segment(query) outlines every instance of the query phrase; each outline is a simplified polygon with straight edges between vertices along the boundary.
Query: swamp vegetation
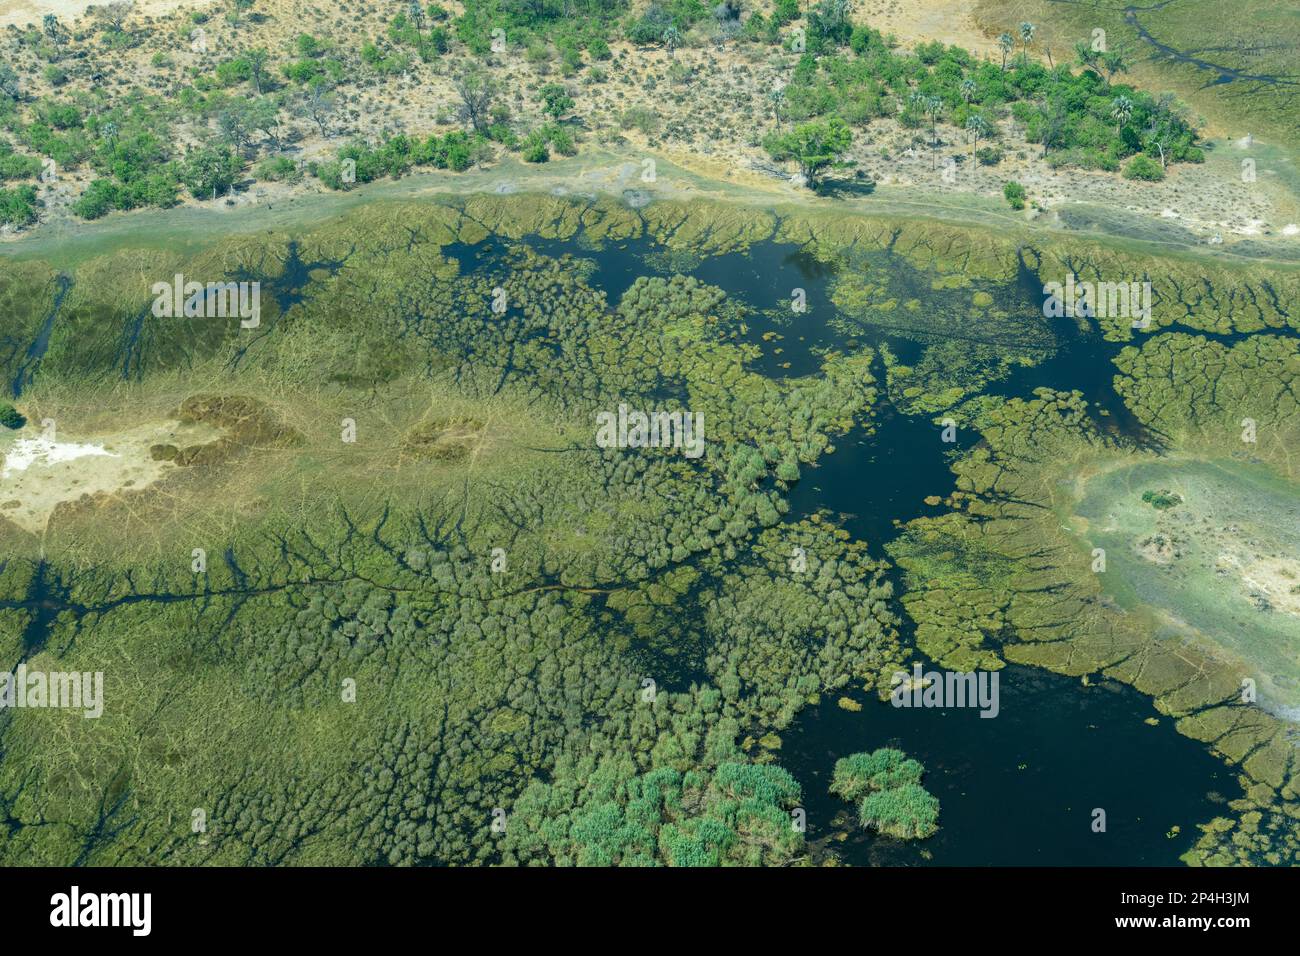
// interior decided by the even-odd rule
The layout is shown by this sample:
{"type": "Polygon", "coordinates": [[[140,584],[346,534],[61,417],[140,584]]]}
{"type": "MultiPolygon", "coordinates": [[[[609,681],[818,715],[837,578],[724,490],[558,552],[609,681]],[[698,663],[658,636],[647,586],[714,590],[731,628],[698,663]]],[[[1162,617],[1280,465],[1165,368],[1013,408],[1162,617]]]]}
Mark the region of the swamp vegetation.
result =
{"type": "MultiPolygon", "coordinates": [[[[56,864],[777,864],[826,862],[835,850],[806,841],[799,817],[816,784],[783,768],[782,738],[806,707],[857,690],[875,698],[918,659],[961,670],[1022,665],[1132,686],[1238,776],[1241,793],[1214,818],[1181,821],[1198,836],[1186,862],[1300,862],[1300,758],[1293,724],[1273,698],[1287,672],[1201,632],[1192,613],[1178,635],[1159,623],[1175,597],[1119,594],[1111,581],[1144,560],[1093,540],[1095,495],[1115,468],[1155,468],[1131,493],[1174,488],[1184,499],[1168,516],[1206,507],[1194,489],[1167,476],[1176,460],[1242,470],[1272,490],[1253,507],[1260,521],[1295,499],[1300,351],[1300,272],[1284,267],[1156,257],[1141,249],[966,231],[932,223],[694,203],[482,194],[454,201],[374,202],[311,228],[225,236],[178,247],[112,245],[66,259],[10,256],[0,277],[0,377],[23,424],[0,441],[34,441],[50,421],[58,433],[24,469],[50,468],[39,523],[10,521],[0,492],[0,645],[8,668],[104,672],[105,714],[95,721],[62,710],[0,710],[0,860],[56,864]],[[817,496],[841,457],[874,447],[901,426],[941,456],[948,486],[905,489],[916,498],[865,538],[849,510],[817,496]],[[1152,323],[1044,318],[1041,287],[1064,274],[1153,283],[1152,323]],[[696,460],[667,448],[598,448],[595,418],[622,405],[703,413],[707,452],[696,460]],[[150,286],[172,276],[261,284],[261,325],[250,330],[234,318],[154,318],[150,286]],[[122,465],[120,485],[82,491],[90,456],[51,463],[60,442],[95,446],[122,465]],[[750,298],[726,286],[732,265],[773,261],[778,288],[750,298]],[[1242,700],[1244,677],[1256,677],[1260,699],[1242,700]],[[1105,572],[1093,570],[1097,546],[1113,552],[1105,572]]],[[[835,770],[836,788],[886,840],[934,832],[934,777],[881,741],[835,770]]],[[[1295,663],[1294,606],[1280,596],[1254,625],[1295,663]]]]}

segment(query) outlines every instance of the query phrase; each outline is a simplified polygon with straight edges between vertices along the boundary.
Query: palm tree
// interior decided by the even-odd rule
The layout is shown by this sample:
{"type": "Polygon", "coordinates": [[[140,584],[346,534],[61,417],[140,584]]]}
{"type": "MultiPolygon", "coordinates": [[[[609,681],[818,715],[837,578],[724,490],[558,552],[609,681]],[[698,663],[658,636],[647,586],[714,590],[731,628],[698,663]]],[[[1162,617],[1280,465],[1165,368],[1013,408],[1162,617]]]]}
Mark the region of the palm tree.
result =
{"type": "Polygon", "coordinates": [[[977,113],[968,118],[965,125],[965,129],[972,138],[972,162],[974,162],[976,151],[980,138],[987,135],[991,130],[990,126],[983,116],[977,113]]]}
{"type": "Polygon", "coordinates": [[[1035,26],[1031,23],[1026,21],[1021,23],[1019,26],[1020,37],[1023,45],[1022,52],[1022,60],[1027,63],[1027,50],[1033,39],[1035,31],[1035,26]]]}
{"type": "Polygon", "coordinates": [[[1015,40],[1009,32],[1003,32],[998,39],[998,44],[1002,51],[1002,71],[1005,72],[1006,59],[1008,54],[1014,47],[1015,40]]]}
{"type": "Polygon", "coordinates": [[[422,29],[424,17],[424,13],[419,0],[411,0],[408,11],[408,17],[412,22],[416,30],[418,35],[422,29]]]}
{"type": "Polygon", "coordinates": [[[1083,41],[1079,41],[1074,45],[1075,61],[1083,68],[1097,73],[1097,65],[1100,55],[1098,51],[1093,50],[1090,44],[1083,41]]]}
{"type": "Polygon", "coordinates": [[[1117,120],[1117,132],[1121,130],[1131,117],[1133,112],[1134,106],[1133,102],[1126,95],[1118,95],[1113,102],[1111,114],[1117,120]]]}
{"type": "Polygon", "coordinates": [[[669,25],[665,30],[662,37],[664,43],[668,50],[670,57],[674,57],[674,52],[681,41],[681,34],[675,25],[669,25]]]}
{"type": "Polygon", "coordinates": [[[976,91],[976,84],[973,79],[967,77],[962,80],[960,84],[960,91],[964,102],[969,104],[976,91]]]}
{"type": "Polygon", "coordinates": [[[930,117],[931,127],[932,170],[935,164],[934,151],[937,146],[936,123],[938,117],[942,111],[944,104],[943,100],[936,95],[923,98],[922,107],[930,117]]]}
{"type": "Polygon", "coordinates": [[[1112,49],[1100,57],[1103,68],[1107,71],[1107,83],[1110,84],[1116,74],[1128,71],[1128,63],[1124,53],[1121,49],[1112,49]]]}

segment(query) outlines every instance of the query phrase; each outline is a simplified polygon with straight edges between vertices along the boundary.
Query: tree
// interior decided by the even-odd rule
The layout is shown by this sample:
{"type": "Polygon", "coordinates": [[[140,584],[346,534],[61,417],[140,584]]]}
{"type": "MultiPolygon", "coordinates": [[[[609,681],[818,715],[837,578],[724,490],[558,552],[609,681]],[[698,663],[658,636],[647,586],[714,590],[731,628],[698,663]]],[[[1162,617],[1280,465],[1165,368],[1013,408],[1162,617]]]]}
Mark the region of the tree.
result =
{"type": "Polygon", "coordinates": [[[1100,76],[1098,65],[1101,55],[1098,51],[1094,50],[1091,44],[1084,41],[1079,41],[1074,45],[1075,60],[1082,68],[1093,72],[1100,76]]]}
{"type": "Polygon", "coordinates": [[[123,32],[126,19],[133,13],[134,5],[133,0],[117,0],[113,2],[93,8],[95,16],[106,23],[113,32],[123,32]]]}
{"type": "Polygon", "coordinates": [[[977,86],[973,79],[966,77],[961,81],[960,90],[962,96],[963,102],[969,104],[976,92],[977,86]]]}
{"type": "Polygon", "coordinates": [[[456,77],[454,87],[461,101],[459,112],[462,121],[468,121],[476,132],[485,132],[491,124],[491,109],[497,93],[497,83],[479,68],[472,67],[456,77]]]}
{"type": "Polygon", "coordinates": [[[1187,128],[1186,118],[1172,93],[1160,94],[1151,107],[1149,123],[1143,133],[1143,148],[1148,150],[1154,147],[1159,154],[1162,170],[1167,168],[1167,148],[1170,142],[1178,137],[1181,131],[1187,128]]]}
{"type": "Polygon", "coordinates": [[[1027,54],[1028,48],[1032,41],[1035,33],[1035,26],[1031,23],[1026,21],[1019,24],[1019,33],[1022,43],[1022,61],[1027,63],[1027,54]]]}
{"type": "Polygon", "coordinates": [[[1115,75],[1129,71],[1126,55],[1122,49],[1117,48],[1106,52],[1101,57],[1101,63],[1107,74],[1107,84],[1112,83],[1115,75]]]}
{"type": "Polygon", "coordinates": [[[63,29],[56,15],[52,14],[45,14],[42,21],[43,31],[50,41],[54,51],[51,59],[56,62],[60,56],[60,48],[64,41],[65,37],[63,29]]]}
{"type": "Polygon", "coordinates": [[[775,124],[779,124],[780,120],[780,111],[785,99],[785,90],[784,86],[774,84],[768,91],[766,95],[768,100],[772,104],[773,119],[775,124]]]}
{"type": "Polygon", "coordinates": [[[531,163],[540,163],[549,161],[549,150],[545,135],[540,130],[534,130],[528,136],[522,145],[522,156],[525,161],[531,163]]]}
{"type": "Polygon", "coordinates": [[[809,30],[815,39],[820,38],[840,46],[850,41],[853,28],[850,18],[851,6],[848,0],[821,0],[817,7],[808,17],[809,30]]]}
{"type": "Polygon", "coordinates": [[[414,26],[418,36],[422,30],[424,19],[424,11],[418,0],[411,0],[408,10],[408,17],[414,26]]]}
{"type": "Polygon", "coordinates": [[[998,38],[998,45],[1002,52],[1001,70],[1005,73],[1007,56],[1014,47],[1015,41],[1011,34],[1007,32],[1003,32],[998,38]]]}
{"type": "Polygon", "coordinates": [[[1050,149],[1062,138],[1069,125],[1069,110],[1061,96],[1052,96],[1038,106],[1040,141],[1043,147],[1042,157],[1045,157],[1050,149]]]}
{"type": "Polygon", "coordinates": [[[662,38],[665,45],[669,53],[670,57],[674,56],[674,52],[681,42],[681,34],[675,25],[670,25],[664,30],[662,38]]]}
{"type": "Polygon", "coordinates": [[[1015,181],[1008,181],[1004,185],[1003,194],[1010,207],[1014,210],[1021,210],[1025,207],[1027,195],[1023,186],[1015,181]]]}
{"type": "Polygon", "coordinates": [[[28,225],[36,221],[37,216],[36,207],[41,204],[33,185],[23,184],[11,189],[0,189],[0,225],[7,224],[19,226],[28,225]]]}
{"type": "Polygon", "coordinates": [[[270,56],[268,51],[260,46],[246,52],[243,59],[247,62],[251,78],[259,95],[263,94],[263,82],[266,76],[266,69],[270,56]]]}
{"type": "Polygon", "coordinates": [[[1117,122],[1117,132],[1121,131],[1124,126],[1129,120],[1133,114],[1134,106],[1133,101],[1128,97],[1121,94],[1115,98],[1112,104],[1111,115],[1117,122]]]}
{"type": "Polygon", "coordinates": [[[183,167],[181,179],[197,199],[216,198],[219,192],[229,191],[243,166],[240,160],[226,145],[205,147],[190,154],[183,167]]]}
{"type": "Polygon", "coordinates": [[[19,98],[21,90],[19,78],[15,70],[8,63],[0,63],[0,94],[15,100],[19,98]]]}
{"type": "Polygon", "coordinates": [[[249,125],[254,129],[264,133],[271,140],[273,148],[278,151],[281,146],[279,132],[281,123],[280,114],[280,104],[274,96],[267,96],[256,99],[251,103],[247,116],[249,125]]]}
{"type": "Polygon", "coordinates": [[[672,17],[668,13],[659,3],[651,2],[641,17],[627,29],[628,39],[637,44],[644,45],[663,40],[664,34],[668,27],[673,25],[672,17]]]}
{"type": "Polygon", "coordinates": [[[937,139],[936,126],[939,115],[943,112],[944,101],[938,96],[923,97],[922,107],[930,119],[932,158],[932,169],[934,162],[934,151],[937,147],[937,139]]]}
{"type": "Polygon", "coordinates": [[[1137,154],[1125,167],[1122,174],[1124,178],[1148,181],[1158,181],[1164,178],[1164,168],[1144,154],[1137,154]]]}
{"type": "Polygon", "coordinates": [[[975,153],[979,140],[991,132],[991,128],[987,120],[981,114],[975,113],[966,120],[965,129],[972,139],[972,162],[975,157],[975,153]]]}
{"type": "Polygon", "coordinates": [[[223,142],[241,151],[251,142],[251,135],[254,129],[251,105],[248,100],[241,97],[231,97],[223,102],[219,107],[216,115],[218,131],[223,142]]]}
{"type": "Polygon", "coordinates": [[[332,82],[325,77],[315,77],[303,90],[299,95],[298,104],[303,114],[309,117],[317,126],[322,137],[327,135],[326,120],[336,112],[337,104],[332,82]]]}
{"type": "Polygon", "coordinates": [[[795,160],[810,188],[817,189],[821,172],[838,162],[852,144],[853,134],[849,126],[837,116],[825,121],[816,121],[802,124],[786,134],[770,136],[765,144],[770,155],[776,160],[795,160]]]}

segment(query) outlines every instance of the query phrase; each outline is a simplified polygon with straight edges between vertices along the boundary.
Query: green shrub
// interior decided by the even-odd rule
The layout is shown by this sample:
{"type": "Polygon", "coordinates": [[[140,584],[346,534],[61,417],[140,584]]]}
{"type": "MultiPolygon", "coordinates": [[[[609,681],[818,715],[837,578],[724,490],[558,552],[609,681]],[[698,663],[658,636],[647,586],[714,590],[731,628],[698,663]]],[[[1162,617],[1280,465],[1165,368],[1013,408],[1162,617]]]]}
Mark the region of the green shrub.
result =
{"type": "Polygon", "coordinates": [[[554,147],[557,152],[565,156],[575,155],[577,151],[573,136],[569,129],[557,123],[552,123],[543,128],[543,133],[550,145],[554,147]]]}
{"type": "Polygon", "coordinates": [[[547,162],[550,157],[546,139],[542,131],[532,131],[525,140],[522,147],[524,162],[539,163],[547,162]]]}
{"type": "Polygon", "coordinates": [[[659,117],[654,111],[647,107],[637,106],[626,110],[620,118],[620,123],[623,129],[635,128],[647,136],[653,136],[659,129],[659,117]]]}
{"type": "Polygon", "coordinates": [[[40,172],[42,167],[41,162],[38,158],[15,153],[8,143],[0,142],[0,183],[7,180],[35,178],[40,172]]]}
{"type": "Polygon", "coordinates": [[[919,784],[908,783],[871,793],[862,802],[859,814],[860,823],[864,826],[899,839],[924,839],[936,832],[939,809],[939,801],[919,784]]]}
{"type": "Polygon", "coordinates": [[[799,0],[776,0],[771,18],[777,25],[783,25],[797,19],[801,13],[799,0]]]}
{"type": "Polygon", "coordinates": [[[39,202],[35,188],[30,185],[22,185],[9,189],[0,189],[0,224],[19,225],[29,225],[37,219],[36,210],[39,202]]]}
{"type": "Polygon", "coordinates": [[[1159,163],[1143,154],[1137,154],[1125,167],[1122,174],[1124,178],[1132,180],[1149,181],[1158,181],[1163,179],[1165,175],[1164,171],[1159,163]]]}
{"type": "Polygon", "coordinates": [[[13,430],[21,429],[26,423],[26,419],[12,404],[6,403],[0,403],[0,426],[13,430]]]}
{"type": "Polygon", "coordinates": [[[937,828],[939,801],[919,784],[925,771],[919,762],[892,748],[881,748],[873,752],[860,752],[838,760],[834,768],[830,792],[850,802],[859,803],[859,819],[862,826],[899,839],[921,839],[932,835],[937,828]]]}
{"type": "Polygon", "coordinates": [[[302,179],[302,172],[294,161],[284,156],[266,158],[256,167],[255,174],[258,179],[266,181],[274,181],[297,182],[302,179]]]}
{"type": "Polygon", "coordinates": [[[830,792],[850,802],[859,801],[869,792],[903,784],[919,782],[924,770],[919,762],[892,748],[882,748],[872,752],[860,752],[838,760],[834,767],[830,792]]]}
{"type": "Polygon", "coordinates": [[[98,179],[93,181],[71,207],[74,214],[84,219],[91,220],[98,219],[119,206],[119,188],[114,181],[106,179],[98,179]]]}
{"type": "Polygon", "coordinates": [[[1010,207],[1014,210],[1022,210],[1025,208],[1027,195],[1023,186],[1015,181],[1009,181],[1004,184],[1003,192],[1004,196],[1010,207]]]}

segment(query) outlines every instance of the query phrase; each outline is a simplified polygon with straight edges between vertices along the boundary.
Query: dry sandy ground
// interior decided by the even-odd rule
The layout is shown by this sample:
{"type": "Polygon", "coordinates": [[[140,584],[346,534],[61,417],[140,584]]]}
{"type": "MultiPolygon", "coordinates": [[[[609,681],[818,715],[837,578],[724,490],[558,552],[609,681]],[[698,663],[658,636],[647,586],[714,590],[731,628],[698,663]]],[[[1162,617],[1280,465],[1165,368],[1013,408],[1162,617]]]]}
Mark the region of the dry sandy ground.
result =
{"type": "Polygon", "coordinates": [[[186,446],[208,442],[219,436],[219,430],[207,425],[158,422],[120,432],[49,439],[34,423],[20,431],[0,437],[0,521],[7,520],[30,532],[41,533],[58,505],[96,496],[138,491],[153,484],[178,466],[169,462],[152,460],[150,445],[164,443],[186,446]]]}
{"type": "Polygon", "coordinates": [[[961,46],[977,54],[1001,55],[997,50],[996,37],[987,35],[976,22],[975,11],[977,0],[856,0],[857,19],[862,19],[885,35],[892,34],[905,46],[910,47],[920,43],[938,40],[947,45],[961,46]]]}
{"type": "MultiPolygon", "coordinates": [[[[83,0],[0,0],[0,27],[11,25],[22,26],[29,23],[39,25],[45,13],[53,13],[67,25],[85,14],[89,4],[83,0]]],[[[196,9],[209,5],[214,0],[142,0],[135,0],[135,11],[137,15],[165,14],[182,6],[189,6],[196,9]]]]}

